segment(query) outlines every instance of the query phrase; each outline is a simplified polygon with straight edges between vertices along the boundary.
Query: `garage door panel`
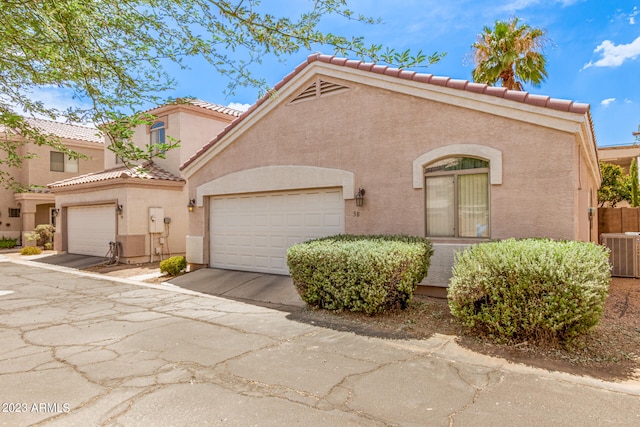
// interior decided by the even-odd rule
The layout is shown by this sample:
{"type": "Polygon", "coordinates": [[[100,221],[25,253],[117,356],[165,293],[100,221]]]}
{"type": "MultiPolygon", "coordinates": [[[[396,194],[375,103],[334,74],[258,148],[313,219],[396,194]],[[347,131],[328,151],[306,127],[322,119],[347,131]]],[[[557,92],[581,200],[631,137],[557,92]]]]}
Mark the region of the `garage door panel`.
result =
{"type": "Polygon", "coordinates": [[[116,235],[116,229],[115,206],[111,205],[98,205],[96,206],[68,207],[67,211],[67,252],[73,254],[78,254],[104,257],[109,249],[109,242],[115,241],[116,235]]]}
{"type": "Polygon", "coordinates": [[[340,215],[334,214],[328,214],[324,216],[325,224],[326,226],[331,227],[340,227],[343,221],[343,219],[340,215]]]}
{"type": "Polygon", "coordinates": [[[344,202],[341,189],[315,189],[286,192],[262,193],[257,195],[217,197],[211,200],[211,218],[210,222],[211,238],[211,265],[215,267],[284,274],[288,274],[286,263],[286,250],[293,244],[320,237],[344,232],[344,202]]]}

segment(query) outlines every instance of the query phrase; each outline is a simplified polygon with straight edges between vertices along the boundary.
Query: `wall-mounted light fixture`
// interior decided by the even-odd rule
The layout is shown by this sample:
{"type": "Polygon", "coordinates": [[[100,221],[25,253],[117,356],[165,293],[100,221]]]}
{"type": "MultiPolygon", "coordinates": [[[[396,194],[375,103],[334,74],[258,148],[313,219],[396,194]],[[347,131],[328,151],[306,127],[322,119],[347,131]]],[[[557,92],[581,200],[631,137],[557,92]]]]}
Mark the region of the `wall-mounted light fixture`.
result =
{"type": "Polygon", "coordinates": [[[188,205],[187,204],[188,210],[189,212],[193,212],[196,205],[195,200],[196,199],[190,199],[188,205]]]}
{"type": "Polygon", "coordinates": [[[60,213],[60,209],[56,208],[57,209],[53,209],[52,212],[53,217],[57,217],[59,214],[60,213]]]}
{"type": "Polygon", "coordinates": [[[364,200],[365,190],[361,188],[359,188],[358,191],[355,196],[356,204],[356,206],[360,207],[363,206],[364,200]]]}
{"type": "Polygon", "coordinates": [[[118,215],[122,215],[123,213],[123,205],[119,204],[116,207],[116,212],[118,215]]]}

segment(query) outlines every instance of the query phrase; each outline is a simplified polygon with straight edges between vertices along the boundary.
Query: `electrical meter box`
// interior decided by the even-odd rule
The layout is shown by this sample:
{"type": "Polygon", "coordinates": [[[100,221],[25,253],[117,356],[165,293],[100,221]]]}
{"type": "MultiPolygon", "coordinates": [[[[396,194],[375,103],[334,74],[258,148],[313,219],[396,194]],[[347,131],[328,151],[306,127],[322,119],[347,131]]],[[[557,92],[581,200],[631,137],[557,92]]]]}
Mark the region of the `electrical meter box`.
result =
{"type": "Polygon", "coordinates": [[[163,208],[157,207],[149,207],[149,233],[163,233],[165,225],[164,224],[164,212],[163,208]]]}

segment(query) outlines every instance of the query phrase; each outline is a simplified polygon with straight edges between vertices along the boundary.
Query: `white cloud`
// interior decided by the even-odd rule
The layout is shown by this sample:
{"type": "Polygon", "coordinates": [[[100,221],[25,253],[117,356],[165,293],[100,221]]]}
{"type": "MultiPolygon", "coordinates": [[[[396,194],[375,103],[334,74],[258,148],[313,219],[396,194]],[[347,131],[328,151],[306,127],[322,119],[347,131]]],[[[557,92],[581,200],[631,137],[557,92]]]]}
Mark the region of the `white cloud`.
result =
{"type": "Polygon", "coordinates": [[[605,106],[606,107],[610,104],[616,101],[616,98],[608,98],[601,101],[601,105],[605,106]]]}
{"type": "Polygon", "coordinates": [[[628,59],[635,59],[640,53],[640,36],[632,42],[628,44],[622,44],[616,45],[609,40],[603,41],[594,51],[595,54],[601,52],[602,58],[595,62],[591,61],[584,65],[583,70],[592,66],[599,67],[616,67],[622,65],[623,62],[628,59]]]}
{"type": "MultiPolygon", "coordinates": [[[[30,89],[26,94],[31,101],[37,101],[42,103],[45,108],[49,109],[53,109],[63,113],[70,108],[74,108],[91,109],[91,105],[76,98],[70,89],[60,88],[50,85],[30,89]]],[[[34,115],[35,117],[49,120],[53,119],[50,117],[25,111],[21,105],[9,102],[9,103],[16,113],[26,116],[34,115]]],[[[53,120],[60,122],[68,122],[67,117],[59,116],[53,120]]],[[[94,126],[90,123],[83,123],[88,126],[94,126]]]]}
{"type": "Polygon", "coordinates": [[[634,7],[632,12],[628,15],[629,24],[634,25],[635,25],[635,18],[638,14],[640,12],[638,9],[638,7],[634,7]]]}
{"type": "Polygon", "coordinates": [[[227,105],[228,109],[229,108],[235,109],[243,112],[248,110],[251,106],[251,104],[243,103],[232,102],[227,105]]]}

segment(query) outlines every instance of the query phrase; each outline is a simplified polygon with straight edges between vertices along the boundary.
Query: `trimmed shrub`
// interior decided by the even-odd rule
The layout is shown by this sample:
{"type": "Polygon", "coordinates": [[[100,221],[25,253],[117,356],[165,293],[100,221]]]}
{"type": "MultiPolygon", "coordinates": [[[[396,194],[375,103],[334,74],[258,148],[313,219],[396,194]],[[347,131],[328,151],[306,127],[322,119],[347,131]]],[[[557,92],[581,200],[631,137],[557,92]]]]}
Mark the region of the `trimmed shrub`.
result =
{"type": "Polygon", "coordinates": [[[160,270],[162,273],[166,273],[172,276],[176,276],[182,272],[187,266],[186,260],[184,256],[174,256],[160,262],[160,270]]]}
{"type": "Polygon", "coordinates": [[[610,266],[608,260],[608,248],[591,243],[542,239],[509,240],[485,243],[473,246],[457,255],[448,290],[449,306],[453,315],[465,325],[487,334],[501,342],[530,340],[535,341],[570,341],[579,334],[587,331],[598,323],[602,315],[610,281],[610,266]]]}
{"type": "Polygon", "coordinates": [[[8,238],[3,236],[0,240],[0,249],[7,249],[15,247],[17,244],[17,239],[8,238]]]}
{"type": "Polygon", "coordinates": [[[21,249],[20,254],[23,255],[38,255],[42,253],[42,251],[39,247],[35,246],[26,246],[21,249]]]}
{"type": "Polygon", "coordinates": [[[55,233],[55,229],[52,225],[48,224],[40,224],[35,227],[33,232],[37,234],[37,245],[41,246],[45,244],[45,243],[49,243],[53,241],[54,233],[55,233]]]}
{"type": "Polygon", "coordinates": [[[46,243],[45,242],[43,246],[45,250],[52,250],[53,248],[53,243],[49,242],[46,243]]]}
{"type": "Polygon", "coordinates": [[[38,233],[34,231],[29,231],[31,232],[25,232],[23,236],[23,241],[24,239],[23,246],[26,242],[26,245],[37,245],[39,237],[38,233]]]}
{"type": "Polygon", "coordinates": [[[287,262],[292,280],[302,299],[311,306],[332,310],[362,311],[368,314],[373,314],[398,305],[404,308],[412,298],[416,286],[428,273],[430,258],[433,252],[431,242],[425,238],[406,236],[373,236],[340,235],[310,241],[292,246],[287,250],[287,262]]]}

